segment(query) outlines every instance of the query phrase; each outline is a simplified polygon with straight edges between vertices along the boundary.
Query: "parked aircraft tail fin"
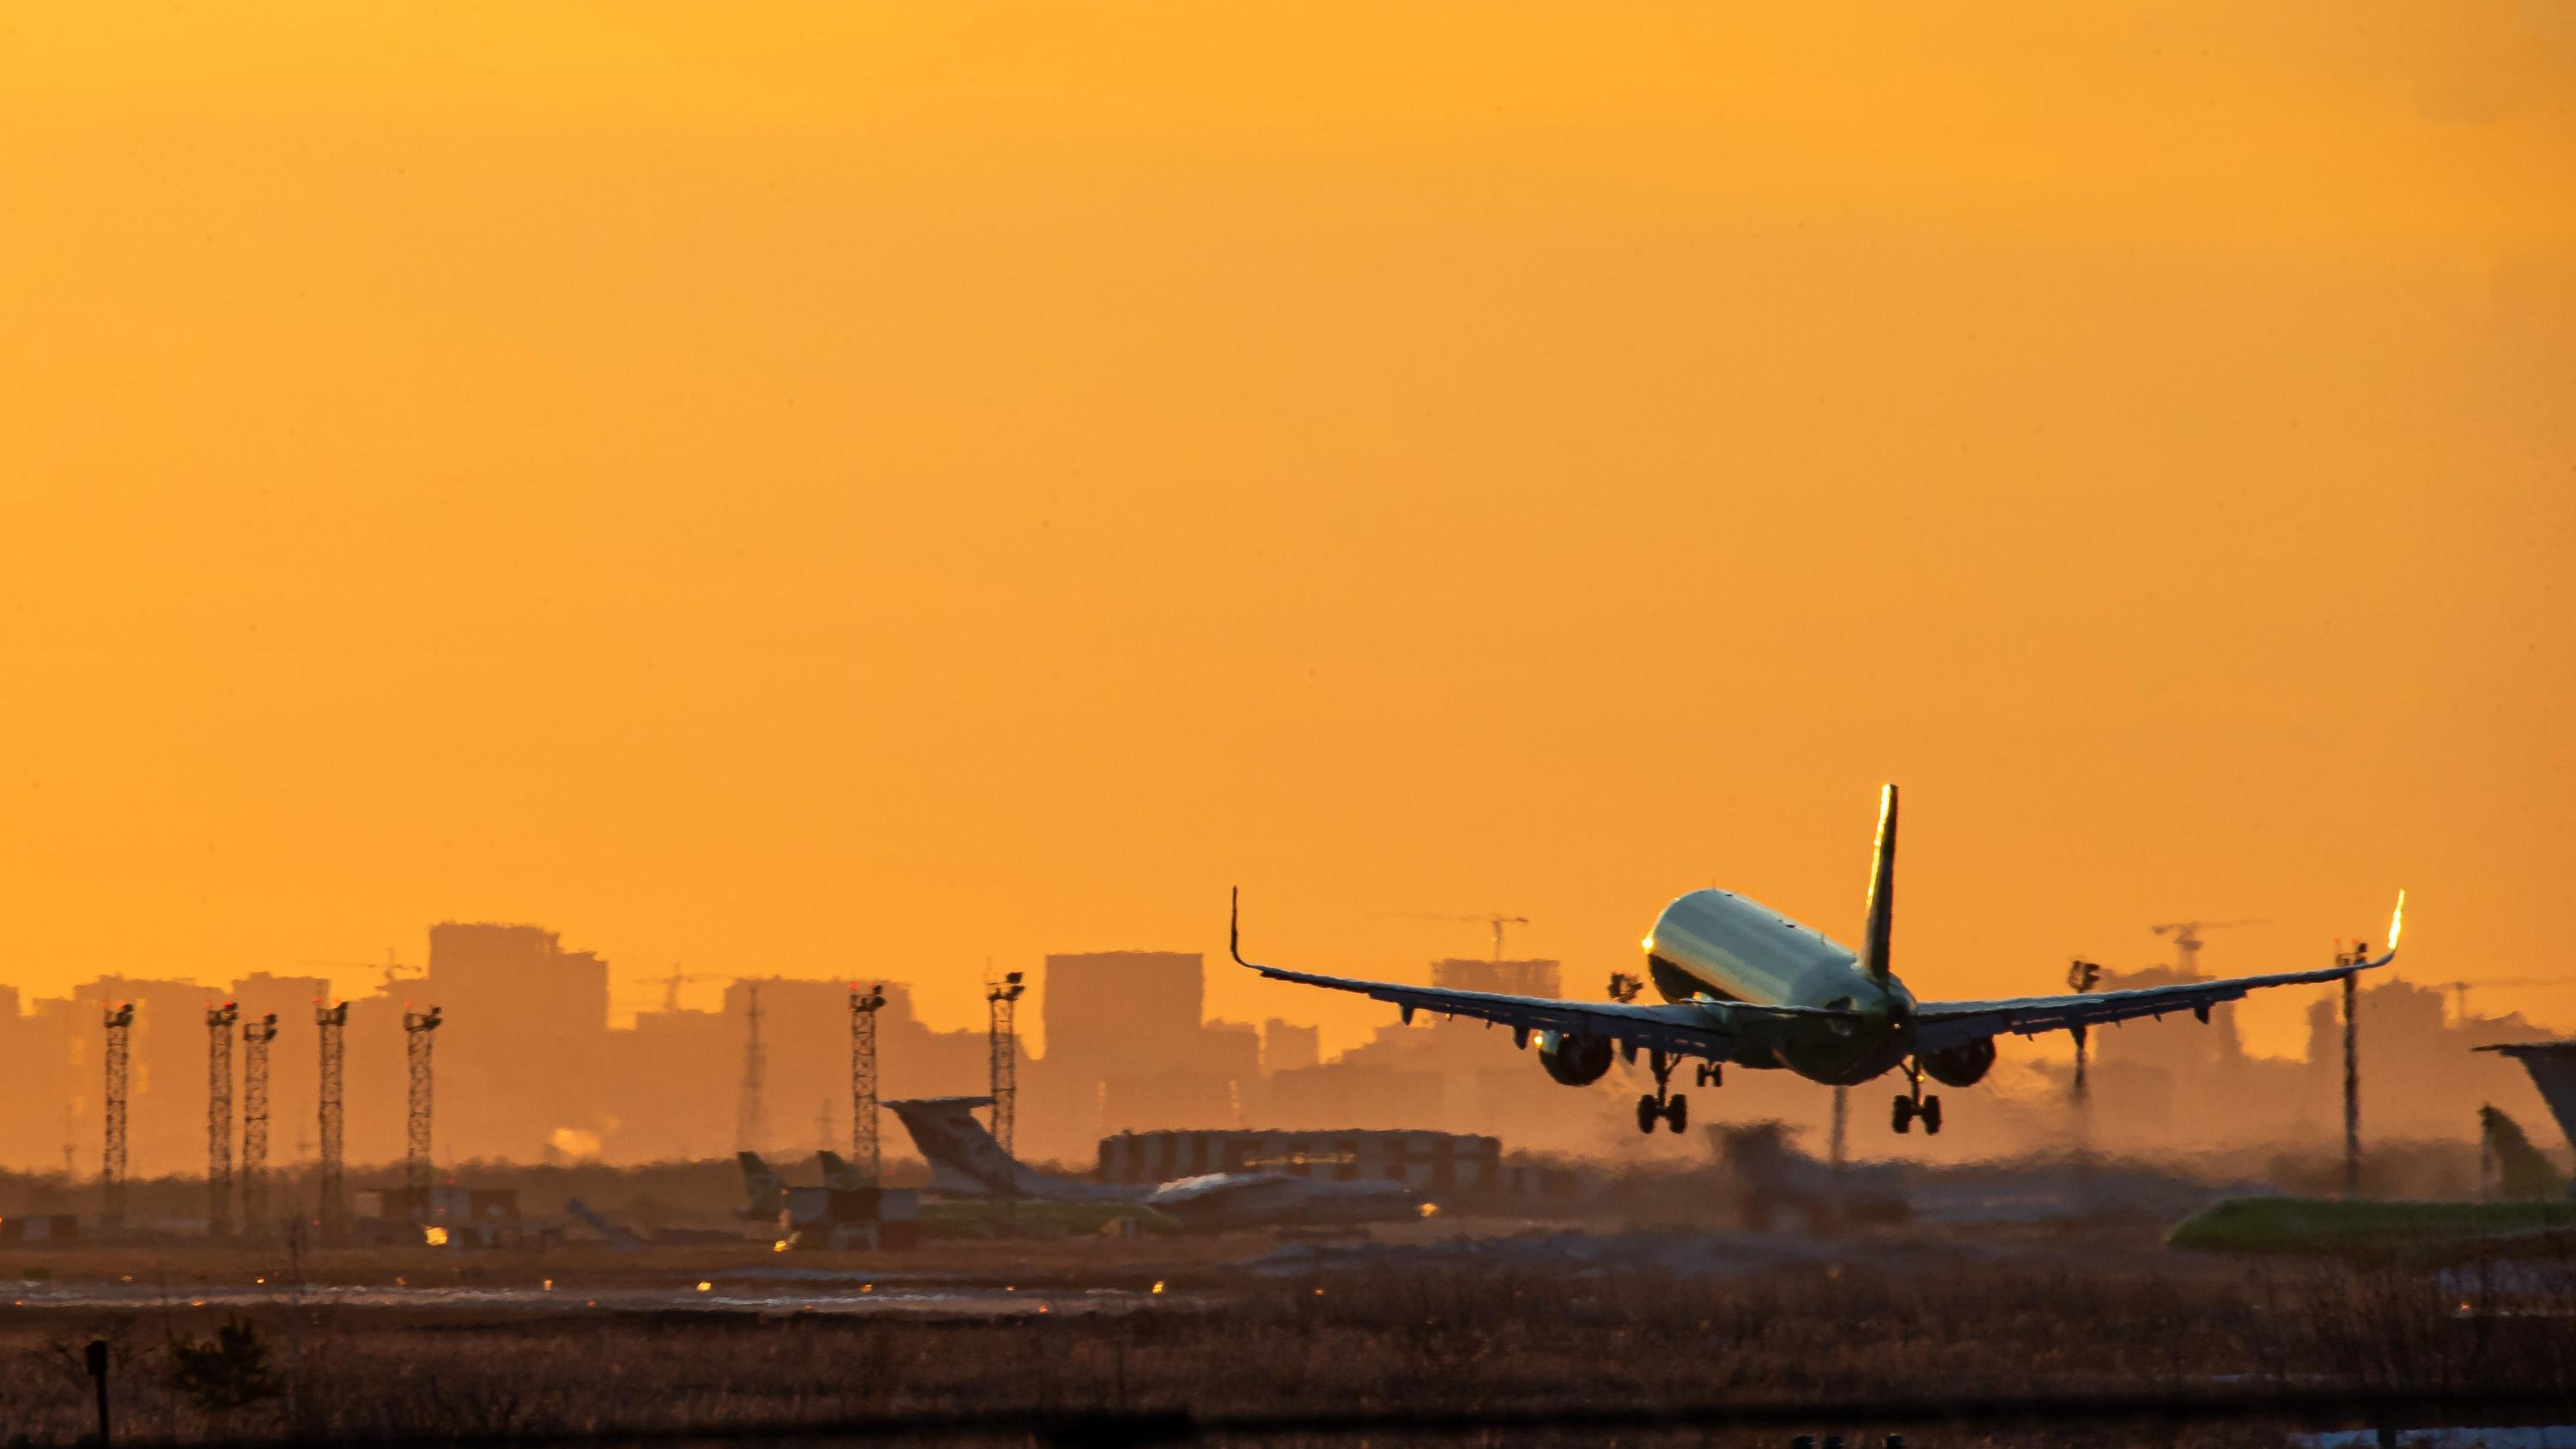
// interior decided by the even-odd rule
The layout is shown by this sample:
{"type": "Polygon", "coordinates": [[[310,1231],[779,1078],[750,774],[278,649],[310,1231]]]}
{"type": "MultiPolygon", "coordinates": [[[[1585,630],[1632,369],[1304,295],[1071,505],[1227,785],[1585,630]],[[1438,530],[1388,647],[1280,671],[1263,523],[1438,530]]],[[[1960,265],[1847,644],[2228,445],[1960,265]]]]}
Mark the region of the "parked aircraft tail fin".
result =
{"type": "Polygon", "coordinates": [[[775,1214],[783,1202],[786,1186],[784,1178],[756,1152],[742,1151],[736,1155],[743,1174],[749,1202],[747,1212],[752,1216],[767,1216],[775,1214]]]}
{"type": "Polygon", "coordinates": [[[1142,1198],[1139,1192],[1042,1173],[1026,1166],[1007,1153],[974,1112],[992,1104],[990,1097],[949,1097],[886,1101],[883,1105],[897,1116],[931,1168],[930,1192],[961,1197],[1015,1197],[1059,1201],[1122,1201],[1142,1198]]]}

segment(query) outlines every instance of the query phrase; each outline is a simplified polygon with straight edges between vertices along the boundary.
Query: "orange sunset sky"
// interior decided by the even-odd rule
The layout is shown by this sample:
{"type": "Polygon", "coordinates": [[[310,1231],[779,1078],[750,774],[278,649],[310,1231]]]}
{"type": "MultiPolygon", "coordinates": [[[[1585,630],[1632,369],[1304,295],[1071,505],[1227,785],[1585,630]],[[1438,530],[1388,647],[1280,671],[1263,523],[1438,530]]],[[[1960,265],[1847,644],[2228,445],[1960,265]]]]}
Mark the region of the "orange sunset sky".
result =
{"type": "MultiPolygon", "coordinates": [[[[1275,960],[1420,980],[1430,957],[1486,950],[1485,929],[1397,914],[1503,910],[1590,995],[1672,893],[1719,882],[1849,938],[1880,781],[1907,787],[1896,965],[1927,998],[2047,989],[2078,952],[2123,967],[2163,956],[2146,924],[2192,914],[2271,921],[2210,938],[2213,968],[2312,966],[2411,889],[2408,974],[2422,980],[2560,975],[2576,849],[2576,7],[2565,0],[2446,4],[964,4],[100,4],[12,6],[0,40],[0,979],[48,993],[105,970],[208,978],[422,949],[433,919],[535,920],[612,959],[624,994],[664,970],[908,978],[941,1024],[979,1022],[982,969],[1119,946],[1223,951],[1226,888],[1245,886],[1249,942],[1275,960]]],[[[1385,1009],[1221,974],[1214,1012],[1318,1020],[1345,1046],[1385,1009]]],[[[2294,1050],[2304,993],[2247,1011],[2258,1049],[2294,1050]]],[[[2480,996],[2576,1028],[2576,984],[2480,996]]]]}

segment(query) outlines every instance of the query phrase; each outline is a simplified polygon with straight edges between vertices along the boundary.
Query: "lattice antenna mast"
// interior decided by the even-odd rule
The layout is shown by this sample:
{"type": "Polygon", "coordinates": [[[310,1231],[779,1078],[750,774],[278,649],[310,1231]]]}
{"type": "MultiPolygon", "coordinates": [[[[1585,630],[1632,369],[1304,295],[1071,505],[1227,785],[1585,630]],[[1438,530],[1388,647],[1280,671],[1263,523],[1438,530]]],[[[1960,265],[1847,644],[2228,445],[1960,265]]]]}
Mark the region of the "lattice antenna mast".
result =
{"type": "Polygon", "coordinates": [[[992,1134],[1006,1156],[1014,1153],[1017,1046],[1015,1016],[1016,1004],[1025,990],[1020,972],[1009,972],[998,983],[988,984],[987,997],[989,1012],[988,1036],[992,1134]]]}
{"type": "Polygon", "coordinates": [[[345,1230],[345,1203],[343,1190],[344,1096],[343,1084],[344,1033],[349,1007],[345,1001],[334,1004],[316,1003],[316,1020],[319,1046],[318,1127],[319,1144],[318,1213],[324,1242],[337,1243],[345,1230]]]}
{"type": "Polygon", "coordinates": [[[253,1236],[263,1235],[269,1227],[266,1169],[268,1146],[270,1045],[276,1034],[277,1014],[269,1013],[257,1020],[243,1023],[241,1195],[243,1230],[253,1236]]]}
{"type": "Polygon", "coordinates": [[[228,1233],[233,1162],[232,1155],[233,1099],[232,1038],[239,1016],[237,1004],[229,1003],[207,1007],[205,1017],[208,1034],[208,1075],[207,1118],[209,1234],[220,1237],[228,1233]]]}
{"type": "Polygon", "coordinates": [[[126,1209],[127,1133],[130,1034],[135,1012],[131,1002],[104,1008],[105,1048],[105,1131],[101,1169],[104,1222],[110,1227],[121,1226],[126,1209]]]}
{"type": "Polygon", "coordinates": [[[417,1196],[416,1205],[425,1212],[427,1191],[432,1181],[433,1035],[442,1023],[441,1008],[433,1005],[425,1012],[406,1011],[404,1018],[409,1081],[405,1183],[417,1196]]]}
{"type": "Polygon", "coordinates": [[[765,1146],[766,1130],[764,1102],[765,1058],[761,1035],[762,1012],[757,985],[748,985],[746,1044],[737,1123],[737,1150],[757,1152],[765,1146]]]}
{"type": "Polygon", "coordinates": [[[877,1012],[887,1003],[882,983],[863,990],[853,985],[850,992],[851,1034],[852,1159],[866,1186],[877,1186],[881,1180],[881,1147],[878,1128],[877,1012]]]}

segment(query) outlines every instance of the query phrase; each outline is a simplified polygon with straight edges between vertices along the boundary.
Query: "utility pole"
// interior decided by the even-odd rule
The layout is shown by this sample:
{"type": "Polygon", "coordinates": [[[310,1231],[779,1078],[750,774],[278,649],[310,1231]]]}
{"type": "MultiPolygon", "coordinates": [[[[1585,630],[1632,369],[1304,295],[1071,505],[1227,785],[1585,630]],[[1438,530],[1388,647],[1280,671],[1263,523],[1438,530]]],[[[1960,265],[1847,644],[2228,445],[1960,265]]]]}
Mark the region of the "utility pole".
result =
{"type": "Polygon", "coordinates": [[[130,1034],[135,1012],[131,1002],[104,1008],[105,1048],[105,1130],[101,1176],[103,1203],[102,1221],[111,1228],[122,1227],[126,1206],[127,1134],[130,1034]]]}
{"type": "Polygon", "coordinates": [[[881,1152],[878,1125],[877,1013],[886,1003],[882,983],[862,990],[854,985],[850,992],[852,1123],[852,1160],[865,1185],[873,1187],[880,1184],[881,1152]]]}
{"type": "Polygon", "coordinates": [[[348,1003],[326,1004],[316,1001],[316,1018],[319,1056],[318,1117],[318,1219],[323,1243],[338,1245],[345,1232],[345,1205],[343,1189],[344,1143],[343,1037],[348,1014],[348,1003]]]}
{"type": "MultiPolygon", "coordinates": [[[[2345,1150],[2344,1195],[2348,1199],[2360,1196],[2360,1106],[2357,1043],[2357,971],[2346,973],[2341,984],[2345,1150]]],[[[2353,949],[2337,956],[2337,965],[2356,967],[2368,959],[2366,943],[2357,943],[2353,949]]]]}
{"type": "Polygon", "coordinates": [[[257,1021],[244,1023],[243,1108],[241,1174],[242,1220],[246,1236],[263,1237],[269,1228],[266,1171],[269,1114],[268,1071],[270,1045],[276,1034],[277,1015],[270,1012],[257,1021]]]}
{"type": "Polygon", "coordinates": [[[220,1238],[228,1233],[232,1168],[231,1146],[233,1093],[232,1037],[239,1015],[236,1003],[206,1008],[205,1020],[208,1031],[208,1103],[207,1112],[209,1235],[220,1238]]]}
{"type": "Polygon", "coordinates": [[[765,1147],[766,1130],[763,1097],[765,1073],[765,1060],[761,1036],[762,1013],[757,984],[748,984],[747,1035],[737,1125],[737,1151],[758,1152],[765,1147]]]}
{"type": "Polygon", "coordinates": [[[1829,1148],[1829,1159],[1838,1216],[1846,1210],[1845,1187],[1847,1169],[1847,1087],[1838,1084],[1832,1090],[1829,1148]]]}
{"type": "Polygon", "coordinates": [[[442,1025],[442,1009],[434,1005],[425,1012],[406,1011],[404,1018],[409,1081],[405,1186],[414,1195],[413,1210],[427,1216],[429,1189],[432,1181],[433,1033],[442,1025]]]}
{"type": "Polygon", "coordinates": [[[1015,1019],[1016,1004],[1025,990],[1020,972],[1009,972],[997,983],[988,984],[987,997],[989,1011],[988,1034],[992,1134],[1007,1157],[1014,1152],[1017,1045],[1015,1019]]]}

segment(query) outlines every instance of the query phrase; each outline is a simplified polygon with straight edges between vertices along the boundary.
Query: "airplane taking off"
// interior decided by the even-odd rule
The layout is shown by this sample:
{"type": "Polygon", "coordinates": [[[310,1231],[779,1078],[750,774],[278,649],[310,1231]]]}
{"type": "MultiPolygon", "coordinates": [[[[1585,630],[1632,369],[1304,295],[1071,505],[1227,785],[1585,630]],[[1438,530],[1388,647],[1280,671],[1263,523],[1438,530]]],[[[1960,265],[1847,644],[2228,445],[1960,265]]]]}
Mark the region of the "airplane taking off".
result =
{"type": "Polygon", "coordinates": [[[1930,1135],[1942,1127],[1940,1098],[1923,1094],[1923,1078],[1961,1089],[1982,1080],[1996,1060],[1996,1036],[2067,1030],[2080,1041],[2089,1027],[2187,1010],[2205,1023],[2211,1007],[2268,987],[2336,981],[2395,959],[2405,897],[2400,891],[2383,955],[2370,959],[2363,945],[2325,969],[2105,992],[1978,1001],[1919,1001],[1890,968],[1898,792],[1885,785],[1858,952],[1747,898],[1715,889],[1692,891],[1667,904],[1644,940],[1645,982],[1614,974],[1610,1002],[1574,1001],[1403,985],[1302,972],[1251,962],[1240,951],[1239,892],[1229,934],[1234,960],[1268,978],[1360,994],[1396,1005],[1407,1024],[1419,1010],[1510,1026],[1517,1048],[1538,1039],[1543,1069],[1559,1084],[1587,1087],[1608,1073],[1615,1052],[1630,1061],[1646,1050],[1656,1087],[1636,1105],[1639,1130],[1650,1134],[1659,1120],[1677,1134],[1687,1126],[1687,1097],[1670,1091],[1671,1073],[1680,1061],[1695,1060],[1698,1085],[1717,1086],[1724,1066],[1788,1070],[1825,1085],[1856,1085],[1901,1068],[1909,1089],[1894,1098],[1890,1125],[1901,1134],[1919,1120],[1930,1135]],[[1664,1005],[1635,1004],[1646,981],[1663,997],[1664,1005]]]}

